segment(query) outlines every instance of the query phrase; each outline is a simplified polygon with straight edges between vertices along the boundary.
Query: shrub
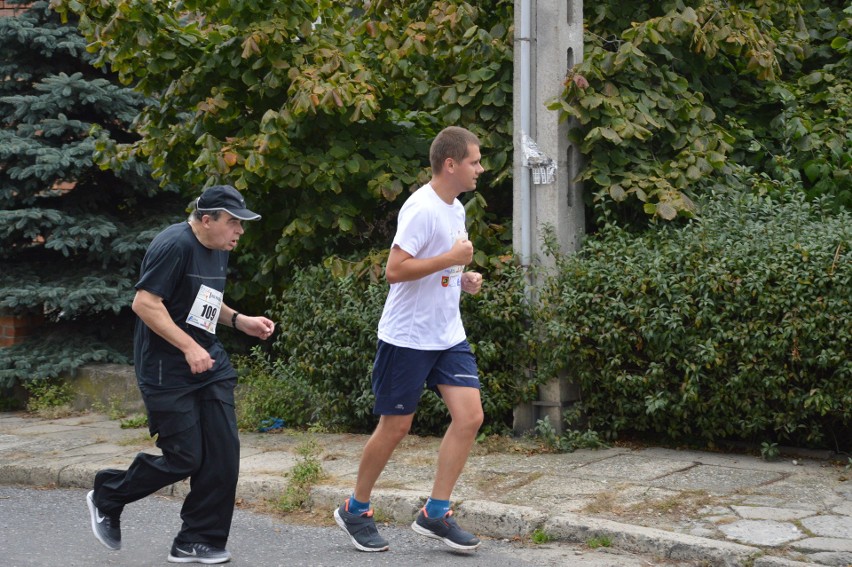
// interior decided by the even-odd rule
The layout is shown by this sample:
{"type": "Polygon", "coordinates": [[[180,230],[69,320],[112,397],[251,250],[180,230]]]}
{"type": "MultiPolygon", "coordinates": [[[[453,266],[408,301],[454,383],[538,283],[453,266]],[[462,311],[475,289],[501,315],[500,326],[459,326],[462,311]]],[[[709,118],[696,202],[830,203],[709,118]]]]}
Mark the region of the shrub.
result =
{"type": "Polygon", "coordinates": [[[57,417],[70,411],[70,403],[73,398],[73,389],[70,384],[58,379],[46,379],[28,382],[23,386],[29,395],[27,406],[27,411],[47,417],[57,417]]]}
{"type": "Polygon", "coordinates": [[[669,226],[637,234],[610,226],[586,243],[580,254],[558,259],[558,272],[550,279],[539,310],[542,334],[549,346],[540,361],[549,375],[566,368],[579,384],[590,426],[610,438],[627,431],[661,434],[675,440],[702,440],[710,445],[723,439],[800,443],[813,446],[838,445],[843,438],[848,451],[852,418],[852,363],[848,355],[852,341],[850,294],[852,287],[852,218],[848,213],[830,214],[796,195],[783,202],[754,196],[721,194],[705,207],[701,217],[680,228],[669,226]]]}
{"type": "MultiPolygon", "coordinates": [[[[319,426],[329,430],[370,431],[375,425],[371,384],[372,365],[376,347],[376,330],[389,286],[352,276],[334,277],[322,265],[297,270],[290,285],[273,306],[270,314],[280,329],[269,354],[256,348],[249,357],[236,360],[242,374],[239,390],[241,427],[255,428],[262,418],[281,417],[292,427],[319,426]]],[[[478,359],[486,420],[484,433],[506,431],[511,424],[513,407],[519,402],[535,396],[535,386],[530,370],[534,351],[529,335],[529,316],[524,294],[522,270],[505,265],[499,274],[487,280],[480,295],[463,297],[462,310],[469,339],[478,359]]],[[[449,422],[445,406],[434,393],[424,392],[412,430],[426,434],[440,434],[449,422]]]]}
{"type": "Polygon", "coordinates": [[[362,284],[353,277],[335,278],[319,265],[296,271],[289,287],[272,305],[270,315],[279,327],[269,355],[256,348],[241,365],[244,375],[241,380],[240,395],[254,398],[252,414],[243,416],[243,423],[268,417],[282,417],[289,426],[321,424],[326,428],[364,430],[372,423],[372,396],[370,386],[370,374],[375,346],[375,326],[381,311],[384,291],[381,287],[362,284]]]}
{"type": "Polygon", "coordinates": [[[537,399],[538,380],[546,376],[536,374],[535,367],[539,343],[531,331],[532,316],[527,297],[527,287],[525,269],[511,265],[505,266],[491,274],[485,274],[481,292],[474,296],[463,294],[461,306],[463,319],[468,338],[477,359],[481,383],[481,394],[486,420],[481,432],[487,434],[504,433],[512,428],[513,408],[520,403],[537,399]]]}

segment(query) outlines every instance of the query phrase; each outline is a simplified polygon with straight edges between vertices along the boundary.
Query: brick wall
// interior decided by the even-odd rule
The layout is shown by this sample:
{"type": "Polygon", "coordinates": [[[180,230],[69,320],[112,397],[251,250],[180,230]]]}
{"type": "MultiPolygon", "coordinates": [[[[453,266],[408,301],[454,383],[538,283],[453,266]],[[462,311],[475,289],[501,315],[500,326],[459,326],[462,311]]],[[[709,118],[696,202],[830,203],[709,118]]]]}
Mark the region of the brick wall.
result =
{"type": "Polygon", "coordinates": [[[35,334],[38,328],[44,321],[43,315],[17,315],[4,311],[0,311],[0,347],[11,346],[20,342],[24,339],[35,334]]]}
{"type": "Polygon", "coordinates": [[[5,0],[0,0],[0,17],[13,16],[27,9],[27,4],[6,2],[5,0]]]}
{"type": "MultiPolygon", "coordinates": [[[[25,338],[31,336],[35,331],[43,322],[43,317],[39,315],[17,315],[1,310],[0,311],[0,347],[9,346],[20,342],[25,338]]],[[[12,3],[4,0],[0,0],[0,18],[14,16],[26,10],[29,6],[25,3],[12,3]]]]}

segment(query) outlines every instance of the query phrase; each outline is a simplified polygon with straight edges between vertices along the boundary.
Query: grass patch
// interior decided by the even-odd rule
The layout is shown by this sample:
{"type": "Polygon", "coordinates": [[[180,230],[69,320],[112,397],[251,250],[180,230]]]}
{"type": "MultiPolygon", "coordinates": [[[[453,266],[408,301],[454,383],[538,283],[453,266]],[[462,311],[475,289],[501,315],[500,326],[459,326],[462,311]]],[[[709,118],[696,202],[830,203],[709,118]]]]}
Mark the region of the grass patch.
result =
{"type": "Polygon", "coordinates": [[[531,538],[534,544],[544,544],[549,542],[553,540],[553,537],[543,530],[538,528],[533,531],[531,538]]]}
{"type": "Polygon", "coordinates": [[[493,434],[495,435],[480,435],[472,449],[471,455],[480,456],[495,454],[518,454],[525,455],[542,454],[552,452],[551,450],[543,445],[540,440],[532,438],[515,438],[511,436],[493,434]]]}
{"type": "Polygon", "coordinates": [[[23,387],[28,392],[27,410],[43,418],[52,419],[69,416],[74,413],[70,405],[75,393],[70,384],[58,379],[46,379],[24,383],[23,387]]]}
{"type": "Polygon", "coordinates": [[[116,444],[122,446],[128,446],[147,445],[152,443],[156,441],[156,437],[151,437],[147,430],[145,433],[141,433],[137,436],[123,440],[117,441],[116,444]]]}
{"type": "Polygon", "coordinates": [[[111,421],[120,420],[126,417],[127,413],[122,406],[122,400],[120,396],[114,395],[107,400],[109,401],[105,404],[97,399],[91,404],[92,410],[98,413],[105,414],[111,421]]]}
{"type": "Polygon", "coordinates": [[[143,428],[148,426],[148,421],[147,414],[141,414],[120,421],[120,427],[123,429],[130,429],[143,428]]]}
{"type": "Polygon", "coordinates": [[[687,515],[691,516],[696,515],[698,510],[703,507],[713,503],[713,500],[707,492],[702,490],[694,490],[690,491],[686,491],[660,499],[650,499],[644,502],[632,505],[631,511],[639,513],[645,513],[649,509],[665,515],[687,515]]]}
{"type": "Polygon", "coordinates": [[[584,507],[584,511],[594,514],[617,514],[623,512],[624,508],[621,504],[618,494],[614,492],[602,492],[595,495],[593,500],[584,507]]]}

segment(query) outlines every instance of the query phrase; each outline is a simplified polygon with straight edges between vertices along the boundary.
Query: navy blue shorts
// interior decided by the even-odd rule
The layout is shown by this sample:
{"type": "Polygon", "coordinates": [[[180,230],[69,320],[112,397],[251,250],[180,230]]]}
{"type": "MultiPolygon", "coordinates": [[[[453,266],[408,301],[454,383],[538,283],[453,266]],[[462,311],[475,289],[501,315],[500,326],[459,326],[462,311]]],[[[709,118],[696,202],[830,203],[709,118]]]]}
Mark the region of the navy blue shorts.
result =
{"type": "Polygon", "coordinates": [[[372,387],[376,400],[373,413],[377,415],[408,415],[414,413],[425,386],[439,394],[437,388],[438,384],[480,388],[477,364],[469,344],[466,340],[446,350],[428,351],[395,346],[379,340],[372,375],[372,387]]]}

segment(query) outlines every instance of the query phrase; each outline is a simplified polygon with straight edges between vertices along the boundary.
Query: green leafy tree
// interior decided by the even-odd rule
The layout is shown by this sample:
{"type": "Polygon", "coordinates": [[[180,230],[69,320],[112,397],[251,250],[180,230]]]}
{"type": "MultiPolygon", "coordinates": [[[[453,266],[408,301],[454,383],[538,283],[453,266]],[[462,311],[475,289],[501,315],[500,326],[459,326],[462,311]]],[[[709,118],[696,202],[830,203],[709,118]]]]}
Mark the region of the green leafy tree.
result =
{"type": "Polygon", "coordinates": [[[131,124],[145,101],[136,92],[116,84],[111,76],[93,67],[84,41],[73,22],[65,25],[45,2],[33,2],[16,16],[0,19],[0,151],[0,308],[13,313],[43,315],[45,322],[38,337],[0,350],[0,387],[16,382],[54,377],[90,361],[126,361],[129,342],[129,306],[141,256],[157,229],[169,220],[166,216],[180,210],[173,197],[164,197],[145,165],[129,159],[114,171],[104,171],[92,161],[97,143],[134,141],[131,124]]]}
{"type": "Polygon", "coordinates": [[[384,103],[403,110],[409,115],[437,116],[441,125],[462,124],[479,134],[484,150],[483,163],[488,173],[489,192],[475,194],[467,203],[467,214],[476,251],[474,261],[478,266],[500,270],[504,260],[497,256],[506,252],[506,244],[511,236],[505,221],[512,216],[512,193],[509,186],[511,174],[513,53],[513,0],[500,0],[476,3],[420,0],[406,3],[378,1],[365,19],[362,50],[369,55],[368,60],[378,62],[381,75],[390,77],[384,103]]]}
{"type": "MultiPolygon", "coordinates": [[[[390,241],[392,222],[407,191],[428,179],[428,144],[435,133],[447,124],[459,122],[481,134],[489,152],[486,158],[492,184],[506,184],[509,169],[511,68],[510,1],[504,0],[473,4],[455,0],[407,3],[405,9],[390,2],[280,2],[257,0],[227,3],[209,0],[104,2],[53,0],[58,11],[79,13],[81,30],[90,41],[99,64],[111,66],[125,82],[160,102],[145,109],[138,121],[142,139],[132,144],[100,145],[102,163],[113,167],[132,157],[148,159],[160,180],[187,188],[226,182],[242,189],[263,215],[258,227],[246,233],[237,263],[252,278],[232,285],[231,297],[261,298],[280,285],[295,264],[308,264],[332,255],[348,258],[390,241]]],[[[485,199],[481,196],[470,201],[473,234],[496,244],[491,249],[502,252],[499,236],[509,234],[497,213],[484,213],[485,199]]],[[[507,204],[510,190],[497,192],[507,204]]],[[[487,255],[477,259],[487,265],[487,255]]]]}
{"type": "Polygon", "coordinates": [[[852,83],[852,5],[847,2],[810,2],[792,5],[780,16],[773,16],[776,27],[784,31],[778,35],[778,49],[781,78],[754,97],[757,102],[740,107],[730,127],[737,139],[735,161],[753,166],[756,170],[767,173],[771,179],[800,186],[810,200],[825,196],[832,198],[835,207],[852,208],[852,83]]]}
{"type": "Polygon", "coordinates": [[[705,193],[727,175],[738,174],[728,164],[747,165],[746,175],[763,175],[779,182],[781,187],[805,192],[812,197],[831,194],[838,206],[851,206],[852,138],[849,134],[850,7],[843,11],[842,2],[744,2],[733,4],[711,0],[691,2],[676,0],[651,5],[637,2],[599,4],[588,10],[585,58],[566,78],[564,96],[550,106],[577,121],[573,136],[588,160],[582,176],[604,218],[614,214],[623,222],[644,224],[649,215],[668,220],[695,214],[694,196],[705,193]]]}

